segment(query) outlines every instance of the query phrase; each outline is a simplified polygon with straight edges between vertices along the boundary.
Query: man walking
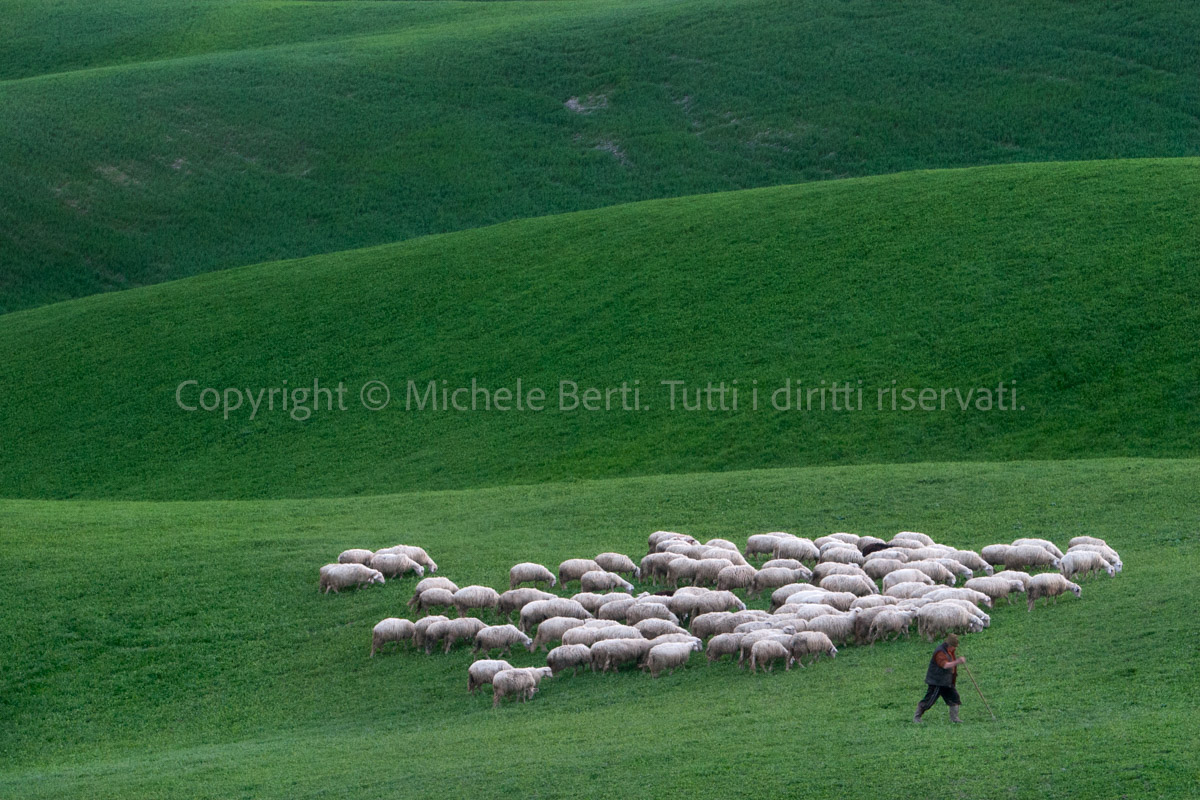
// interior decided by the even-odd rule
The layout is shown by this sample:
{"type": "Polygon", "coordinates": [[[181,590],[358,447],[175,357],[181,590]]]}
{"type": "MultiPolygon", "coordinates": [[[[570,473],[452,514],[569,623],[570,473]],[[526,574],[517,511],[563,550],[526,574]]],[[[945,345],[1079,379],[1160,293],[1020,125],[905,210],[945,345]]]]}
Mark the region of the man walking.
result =
{"type": "Polygon", "coordinates": [[[925,696],[918,704],[913,722],[921,722],[923,714],[933,706],[939,697],[943,698],[949,707],[949,718],[952,723],[960,723],[958,712],[961,701],[955,687],[957,676],[957,666],[965,663],[965,657],[956,657],[956,648],[958,644],[958,635],[951,633],[946,636],[943,642],[934,652],[928,667],[925,682],[929,686],[925,696]]]}

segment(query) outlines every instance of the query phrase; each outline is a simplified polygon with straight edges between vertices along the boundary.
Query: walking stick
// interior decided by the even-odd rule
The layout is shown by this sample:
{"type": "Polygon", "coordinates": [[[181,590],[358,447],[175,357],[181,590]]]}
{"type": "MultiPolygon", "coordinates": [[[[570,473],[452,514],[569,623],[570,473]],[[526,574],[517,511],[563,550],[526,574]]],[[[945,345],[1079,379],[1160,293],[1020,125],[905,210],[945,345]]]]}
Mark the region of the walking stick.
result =
{"type": "Polygon", "coordinates": [[[994,721],[997,720],[995,716],[983,695],[975,679],[968,666],[964,663],[963,665],[976,690],[988,711],[994,721]]]}

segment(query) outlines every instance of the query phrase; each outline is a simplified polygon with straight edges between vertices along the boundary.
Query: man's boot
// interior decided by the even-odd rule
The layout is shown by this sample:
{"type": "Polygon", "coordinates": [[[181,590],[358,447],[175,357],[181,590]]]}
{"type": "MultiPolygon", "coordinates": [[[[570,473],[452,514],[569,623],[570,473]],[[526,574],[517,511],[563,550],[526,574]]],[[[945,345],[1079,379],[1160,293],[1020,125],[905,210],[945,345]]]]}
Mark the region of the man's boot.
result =
{"type": "Polygon", "coordinates": [[[960,723],[961,721],[958,714],[959,705],[949,705],[949,717],[951,723],[960,723]]]}
{"type": "Polygon", "coordinates": [[[926,709],[922,705],[921,703],[918,703],[915,714],[913,720],[916,724],[922,722],[922,716],[926,709]]]}

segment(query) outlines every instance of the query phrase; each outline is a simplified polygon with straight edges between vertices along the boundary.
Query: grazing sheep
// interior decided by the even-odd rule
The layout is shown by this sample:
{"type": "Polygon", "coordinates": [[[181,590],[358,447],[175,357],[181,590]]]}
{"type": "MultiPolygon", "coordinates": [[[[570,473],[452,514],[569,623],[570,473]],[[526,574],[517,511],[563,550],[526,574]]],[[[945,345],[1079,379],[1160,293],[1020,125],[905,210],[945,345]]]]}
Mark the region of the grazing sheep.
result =
{"type": "Polygon", "coordinates": [[[878,589],[872,580],[864,575],[834,574],[822,579],[819,584],[820,588],[833,592],[848,592],[860,597],[879,593],[878,589]]]}
{"type": "Polygon", "coordinates": [[[572,596],[572,599],[579,603],[590,613],[595,615],[603,604],[606,595],[590,592],[581,592],[572,596]]]}
{"type": "Polygon", "coordinates": [[[893,605],[899,602],[898,598],[880,594],[875,594],[856,598],[851,604],[850,609],[858,608],[862,609],[873,608],[882,606],[893,605]]]}
{"type": "Polygon", "coordinates": [[[706,650],[707,659],[710,664],[724,656],[739,653],[742,640],[745,635],[736,633],[728,632],[715,635],[708,643],[706,650]]]}
{"type": "Polygon", "coordinates": [[[756,596],[760,595],[767,588],[775,589],[804,580],[805,576],[801,570],[791,570],[779,568],[771,568],[758,571],[753,578],[749,594],[756,596]]]}
{"type": "Polygon", "coordinates": [[[908,638],[915,611],[885,608],[875,615],[869,627],[868,641],[872,645],[879,640],[887,641],[890,635],[895,634],[897,639],[901,636],[908,638]]]}
{"type": "Polygon", "coordinates": [[[754,645],[763,641],[776,641],[787,647],[795,631],[786,627],[782,629],[765,629],[744,633],[740,645],[738,663],[739,668],[751,658],[754,645]]]}
{"type": "Polygon", "coordinates": [[[909,599],[923,596],[925,593],[936,590],[936,584],[917,581],[906,581],[894,585],[885,589],[883,593],[888,596],[895,597],[899,599],[909,599]]]}
{"type": "Polygon", "coordinates": [[[706,639],[719,634],[732,632],[737,625],[734,613],[723,611],[719,611],[697,615],[691,621],[689,627],[692,634],[702,639],[706,639]]]}
{"type": "Polygon", "coordinates": [[[1011,547],[1004,554],[1004,563],[1006,568],[1021,567],[1033,567],[1042,566],[1058,568],[1060,560],[1049,551],[1037,545],[1020,545],[1011,547]]]}
{"type": "Polygon", "coordinates": [[[865,557],[869,552],[887,547],[886,541],[879,538],[867,535],[859,537],[855,545],[865,557]]]}
{"type": "Polygon", "coordinates": [[[949,552],[953,552],[953,548],[944,545],[937,544],[929,546],[925,546],[915,550],[908,550],[909,560],[935,560],[938,558],[945,557],[949,552]]]}
{"type": "Polygon", "coordinates": [[[397,545],[377,551],[377,553],[385,553],[402,554],[407,556],[418,564],[424,567],[431,573],[436,573],[438,570],[438,565],[428,555],[424,549],[417,546],[401,545],[397,545]]]}
{"type": "Polygon", "coordinates": [[[856,611],[820,615],[806,621],[805,630],[825,633],[835,644],[850,642],[854,637],[855,621],[860,612],[856,611]]]}
{"type": "Polygon", "coordinates": [[[600,641],[622,639],[637,639],[644,638],[640,631],[630,626],[617,624],[600,627],[584,625],[567,631],[562,635],[562,644],[583,644],[589,647],[600,641]]]}
{"type": "Polygon", "coordinates": [[[401,554],[378,553],[373,555],[368,563],[370,567],[379,571],[386,577],[393,578],[412,571],[419,576],[424,576],[424,568],[405,555],[401,554]]]}
{"type": "Polygon", "coordinates": [[[752,565],[731,565],[720,570],[717,576],[717,588],[721,590],[747,589],[752,585],[753,579],[757,571],[752,565]]]}
{"type": "Polygon", "coordinates": [[[1122,572],[1123,568],[1123,564],[1117,552],[1110,547],[1102,545],[1079,544],[1070,549],[1075,552],[1084,551],[1098,552],[1110,566],[1113,566],[1116,573],[1122,572]]]}
{"type": "Polygon", "coordinates": [[[930,603],[917,610],[918,633],[929,641],[944,637],[947,633],[978,632],[983,629],[982,624],[971,614],[961,607],[951,604],[930,603]]]}
{"type": "Polygon", "coordinates": [[[771,597],[771,608],[774,610],[784,605],[791,596],[803,592],[809,592],[818,591],[818,587],[808,583],[791,583],[774,590],[771,597]]]}
{"type": "Polygon", "coordinates": [[[714,547],[729,550],[736,552],[740,552],[736,544],[728,540],[720,538],[713,538],[704,543],[706,547],[714,547]]]}
{"type": "Polygon", "coordinates": [[[1000,599],[1011,600],[1010,595],[1015,592],[1025,592],[1024,583],[1020,580],[1004,577],[1002,572],[1000,575],[986,576],[970,579],[964,584],[964,588],[979,592],[986,595],[992,600],[993,604],[1000,599]]]}
{"type": "Polygon", "coordinates": [[[889,549],[902,549],[908,551],[919,550],[926,546],[922,542],[918,540],[899,538],[894,538],[886,543],[889,549]]]}
{"type": "Polygon", "coordinates": [[[893,571],[884,576],[882,580],[882,585],[885,593],[894,586],[903,583],[919,583],[927,585],[934,585],[936,582],[926,571],[914,568],[911,569],[906,566],[904,569],[893,571]]]}
{"type": "Polygon", "coordinates": [[[929,604],[949,604],[956,605],[964,609],[979,621],[984,629],[990,627],[990,616],[984,612],[975,604],[969,600],[958,598],[941,598],[929,604]]]}
{"type": "Polygon", "coordinates": [[[746,566],[748,563],[741,553],[735,550],[730,550],[718,547],[706,547],[704,551],[700,554],[701,559],[724,559],[730,561],[733,565],[740,566],[746,566]]]}
{"type": "Polygon", "coordinates": [[[804,568],[804,565],[798,560],[790,558],[773,558],[762,564],[758,569],[775,568],[793,569],[794,570],[804,568]]]}
{"type": "Polygon", "coordinates": [[[647,602],[639,598],[626,612],[625,619],[627,624],[634,625],[644,620],[651,619],[663,619],[678,624],[679,620],[666,604],[654,602],[647,602]]]}
{"type": "Polygon", "coordinates": [[[1062,559],[1063,553],[1058,547],[1048,540],[1039,538],[1020,538],[1012,542],[1013,546],[1031,545],[1041,547],[1049,552],[1057,558],[1062,559]]]}
{"type": "Polygon", "coordinates": [[[648,619],[637,623],[633,627],[641,633],[645,639],[653,639],[664,635],[676,633],[689,633],[685,629],[667,620],[659,619],[648,619]]]}
{"type": "Polygon", "coordinates": [[[468,691],[473,694],[479,687],[485,685],[490,685],[495,675],[504,670],[514,669],[506,660],[485,660],[474,661],[468,668],[468,691]]]}
{"type": "Polygon", "coordinates": [[[408,604],[410,608],[415,608],[418,604],[421,593],[428,589],[435,588],[445,589],[451,593],[457,591],[459,587],[452,581],[443,577],[427,577],[418,582],[414,589],[414,593],[408,604]]]}
{"type": "Polygon", "coordinates": [[[773,558],[790,558],[805,562],[817,562],[820,557],[819,549],[808,539],[796,537],[778,540],[772,551],[773,558]]]}
{"type": "Polygon", "coordinates": [[[586,573],[580,578],[582,591],[587,592],[609,591],[615,589],[622,589],[627,592],[631,592],[635,589],[632,584],[625,580],[619,575],[601,570],[594,570],[586,573]]]}
{"type": "Polygon", "coordinates": [[[343,589],[373,584],[385,584],[385,579],[382,573],[358,563],[349,563],[345,564],[332,564],[323,566],[320,571],[319,590],[326,594],[330,592],[339,593],[343,589]]]}
{"type": "Polygon", "coordinates": [[[585,620],[570,617],[551,617],[538,624],[536,633],[532,641],[526,648],[532,652],[536,649],[543,648],[551,642],[560,641],[567,630],[585,625],[585,620]]]}
{"type": "Polygon", "coordinates": [[[373,629],[370,657],[385,644],[389,642],[399,643],[405,640],[411,640],[415,637],[416,631],[415,625],[410,620],[391,617],[386,618],[375,625],[373,629]]]}
{"type": "Polygon", "coordinates": [[[679,558],[684,558],[678,554],[672,553],[653,552],[646,555],[640,562],[640,569],[641,579],[656,582],[659,578],[666,579],[669,562],[679,558]]]}
{"type": "Polygon", "coordinates": [[[567,669],[572,669],[572,674],[577,675],[580,668],[585,667],[591,670],[591,654],[590,647],[580,644],[562,645],[553,649],[547,654],[546,662],[555,677],[567,669]]]}
{"type": "Polygon", "coordinates": [[[731,591],[710,591],[689,597],[685,595],[671,598],[677,602],[672,608],[682,619],[713,611],[746,610],[746,604],[731,591]]]}
{"type": "Polygon", "coordinates": [[[597,642],[591,649],[591,661],[593,671],[606,672],[610,669],[617,671],[621,665],[638,662],[649,650],[653,645],[652,640],[640,639],[611,639],[597,642]]]}
{"type": "Polygon", "coordinates": [[[807,621],[822,616],[841,613],[830,605],[815,603],[792,603],[786,604],[777,610],[776,614],[780,616],[807,621]]]}
{"type": "Polygon", "coordinates": [[[905,562],[897,559],[883,558],[868,558],[862,568],[866,575],[875,580],[882,580],[886,575],[906,568],[905,562]]]}
{"type": "Polygon", "coordinates": [[[612,573],[627,574],[633,579],[640,579],[641,569],[627,555],[611,552],[605,552],[596,556],[594,560],[602,570],[612,573]]]}
{"type": "Polygon", "coordinates": [[[602,571],[600,565],[592,559],[568,559],[560,564],[558,572],[558,581],[565,588],[569,582],[580,580],[586,572],[597,571],[602,571]]]}
{"type": "Polygon", "coordinates": [[[692,653],[701,650],[701,645],[698,639],[693,638],[691,642],[677,642],[655,643],[648,651],[642,668],[650,672],[651,677],[657,678],[663,670],[668,670],[671,675],[675,669],[686,665],[692,653]]]}
{"type": "Polygon", "coordinates": [[[535,601],[526,605],[521,609],[519,627],[523,631],[528,632],[530,628],[552,617],[573,617],[579,619],[589,619],[593,617],[579,602],[566,598],[557,598],[553,600],[535,601]]]}
{"type": "Polygon", "coordinates": [[[943,567],[953,574],[955,578],[970,579],[974,574],[972,570],[964,565],[959,561],[955,559],[947,557],[937,557],[939,558],[928,559],[928,562],[937,564],[943,567]]]}
{"type": "Polygon", "coordinates": [[[918,542],[924,546],[931,546],[936,544],[934,540],[929,536],[923,533],[908,531],[903,531],[896,534],[892,540],[910,540],[918,542]]]}
{"type": "Polygon", "coordinates": [[[417,620],[414,624],[415,631],[413,641],[415,648],[422,649],[425,645],[425,636],[429,628],[441,622],[448,622],[450,618],[439,615],[431,615],[417,620]]]}
{"type": "Polygon", "coordinates": [[[684,581],[695,583],[699,570],[699,561],[691,558],[681,557],[673,560],[668,564],[666,578],[667,586],[678,587],[684,581]]]}
{"type": "Polygon", "coordinates": [[[743,551],[746,558],[750,558],[757,555],[771,554],[779,542],[786,538],[790,538],[790,535],[786,536],[782,534],[769,533],[767,534],[757,534],[749,536],[745,550],[743,551]]]}
{"type": "Polygon", "coordinates": [[[1109,546],[1105,540],[1100,538],[1089,536],[1075,536],[1068,543],[1068,548],[1073,548],[1079,545],[1093,545],[1107,547],[1109,546]]]}
{"type": "Polygon", "coordinates": [[[988,545],[981,549],[980,555],[983,560],[990,565],[995,566],[1003,565],[1005,562],[1005,557],[1008,552],[1013,549],[1011,545],[1001,544],[988,545]]]}
{"type": "Polygon", "coordinates": [[[494,650],[499,649],[507,655],[511,654],[511,649],[514,644],[520,644],[529,649],[533,639],[510,624],[501,625],[484,627],[475,634],[473,653],[483,652],[488,655],[494,650]]]}
{"type": "Polygon", "coordinates": [[[868,554],[864,554],[864,566],[871,561],[877,559],[897,560],[903,562],[909,561],[909,556],[910,550],[888,546],[882,549],[874,550],[868,554]]]}
{"type": "Polygon", "coordinates": [[[728,558],[705,558],[698,561],[694,585],[701,586],[716,586],[719,574],[726,568],[735,566],[728,558]]]}
{"type": "Polygon", "coordinates": [[[1006,579],[1019,581],[1022,585],[1021,591],[1027,591],[1029,583],[1033,577],[1024,571],[1014,570],[1002,570],[994,573],[992,577],[1001,577],[1006,579]]]}
{"type": "Polygon", "coordinates": [[[357,548],[344,550],[339,554],[337,563],[342,564],[360,564],[369,567],[369,563],[374,554],[371,550],[357,548]]]}
{"type": "Polygon", "coordinates": [[[1042,573],[1032,577],[1027,590],[1027,610],[1032,611],[1037,600],[1043,597],[1053,598],[1056,603],[1058,596],[1068,591],[1074,594],[1077,598],[1081,598],[1081,587],[1058,573],[1042,573]]]}
{"type": "Polygon", "coordinates": [[[540,564],[529,562],[523,562],[515,565],[509,570],[510,584],[510,589],[516,589],[521,583],[533,583],[535,587],[540,582],[547,582],[551,588],[557,584],[557,578],[548,568],[540,564]]]}
{"type": "Polygon", "coordinates": [[[985,593],[963,587],[957,588],[945,588],[939,587],[922,595],[922,598],[934,602],[949,599],[963,600],[978,605],[982,605],[991,608],[993,603],[990,597],[985,593]]]}
{"type": "Polygon", "coordinates": [[[804,631],[795,634],[790,638],[789,649],[796,663],[804,667],[804,656],[813,656],[811,664],[816,662],[821,655],[827,655],[831,658],[836,657],[838,651],[826,633],[816,631],[804,631]]]}
{"type": "Polygon", "coordinates": [[[1088,577],[1103,572],[1110,577],[1115,576],[1115,568],[1106,561],[1100,552],[1086,550],[1069,550],[1060,560],[1060,573],[1069,579],[1077,575],[1088,577]]]}
{"type": "Polygon", "coordinates": [[[602,603],[596,614],[597,618],[625,622],[627,619],[627,613],[633,606],[637,605],[637,601],[631,597],[619,597],[616,599],[602,603]]]}
{"type": "Polygon", "coordinates": [[[924,573],[936,583],[944,583],[950,585],[956,584],[956,577],[954,573],[946,567],[940,564],[930,560],[911,560],[905,564],[905,570],[918,570],[924,573]]]}
{"type": "Polygon", "coordinates": [[[506,696],[515,694],[520,697],[521,702],[528,700],[536,693],[539,683],[543,678],[551,675],[552,671],[549,667],[538,668],[510,669],[498,671],[493,677],[492,682],[494,694],[493,699],[493,708],[497,707],[501,699],[506,696]]]}
{"type": "MultiPolygon", "coordinates": [[[[452,646],[460,640],[473,640],[480,630],[488,626],[480,620],[470,617],[462,617],[457,619],[452,619],[445,623],[445,628],[436,632],[444,642],[444,652],[448,653],[452,646]]],[[[431,632],[426,633],[426,651],[429,652],[431,648],[431,632]]]]}
{"type": "Polygon", "coordinates": [[[691,544],[699,544],[698,540],[688,535],[675,532],[665,531],[657,531],[648,536],[648,548],[651,552],[660,549],[658,545],[672,542],[683,542],[691,544]]]}
{"type": "Polygon", "coordinates": [[[423,612],[435,607],[450,608],[455,606],[454,594],[447,589],[437,588],[432,588],[424,591],[419,594],[416,599],[416,606],[418,610],[423,612]]]}
{"type": "Polygon", "coordinates": [[[785,671],[790,670],[794,658],[787,647],[782,642],[771,639],[767,639],[753,643],[750,653],[750,671],[755,674],[758,667],[762,665],[767,672],[773,671],[773,666],[776,661],[782,660],[785,664],[785,671]]]}
{"type": "Polygon", "coordinates": [[[474,609],[482,609],[489,608],[495,610],[499,609],[500,596],[497,591],[489,587],[477,585],[471,585],[462,588],[453,594],[454,604],[460,616],[466,616],[467,611],[474,609]]]}
{"type": "Polygon", "coordinates": [[[865,559],[859,551],[855,547],[842,544],[841,546],[832,546],[820,553],[820,562],[829,562],[861,565],[865,563],[865,559]]]}
{"type": "Polygon", "coordinates": [[[845,575],[869,577],[865,571],[863,566],[856,564],[848,564],[837,562],[820,562],[812,569],[812,578],[818,582],[832,575],[845,575]]]}
{"type": "Polygon", "coordinates": [[[498,602],[498,611],[501,615],[510,616],[514,612],[518,612],[527,604],[534,601],[556,599],[556,595],[533,588],[525,587],[516,589],[511,589],[500,594],[498,602]]]}
{"type": "Polygon", "coordinates": [[[969,550],[954,550],[946,554],[946,557],[953,559],[975,572],[981,571],[988,575],[993,575],[993,567],[982,558],[980,554],[969,550]]]}

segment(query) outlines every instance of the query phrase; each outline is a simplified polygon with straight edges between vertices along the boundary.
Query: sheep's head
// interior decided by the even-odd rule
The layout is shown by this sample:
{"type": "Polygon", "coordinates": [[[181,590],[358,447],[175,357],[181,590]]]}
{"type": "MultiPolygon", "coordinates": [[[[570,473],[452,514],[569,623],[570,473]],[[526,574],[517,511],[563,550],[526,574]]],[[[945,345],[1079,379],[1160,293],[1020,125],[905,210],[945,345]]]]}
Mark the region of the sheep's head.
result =
{"type": "Polygon", "coordinates": [[[1068,582],[1068,587],[1073,594],[1078,598],[1081,598],[1081,587],[1077,584],[1068,582]]]}

